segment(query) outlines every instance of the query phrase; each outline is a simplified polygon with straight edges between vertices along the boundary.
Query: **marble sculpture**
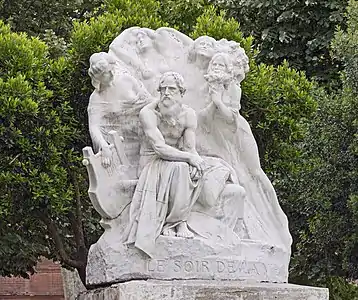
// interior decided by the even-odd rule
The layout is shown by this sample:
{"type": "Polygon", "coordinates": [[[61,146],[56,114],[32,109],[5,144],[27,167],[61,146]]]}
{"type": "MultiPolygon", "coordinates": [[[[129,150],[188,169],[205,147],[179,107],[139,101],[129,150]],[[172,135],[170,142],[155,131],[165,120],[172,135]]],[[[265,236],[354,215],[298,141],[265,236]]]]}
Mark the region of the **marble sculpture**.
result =
{"type": "Polygon", "coordinates": [[[97,285],[136,279],[187,279],[250,280],[276,282],[287,282],[291,242],[287,219],[280,206],[273,186],[261,167],[257,145],[248,122],[240,113],[241,83],[249,69],[249,61],[244,50],[237,42],[203,36],[194,40],[171,28],[152,29],[133,27],[122,32],[111,44],[108,51],[91,55],[89,73],[94,89],[88,104],[89,129],[94,147],[83,148],[84,160],[90,179],[89,196],[95,208],[102,218],[101,222],[104,232],[98,242],[91,247],[88,258],[87,279],[89,285],[97,285]]]}

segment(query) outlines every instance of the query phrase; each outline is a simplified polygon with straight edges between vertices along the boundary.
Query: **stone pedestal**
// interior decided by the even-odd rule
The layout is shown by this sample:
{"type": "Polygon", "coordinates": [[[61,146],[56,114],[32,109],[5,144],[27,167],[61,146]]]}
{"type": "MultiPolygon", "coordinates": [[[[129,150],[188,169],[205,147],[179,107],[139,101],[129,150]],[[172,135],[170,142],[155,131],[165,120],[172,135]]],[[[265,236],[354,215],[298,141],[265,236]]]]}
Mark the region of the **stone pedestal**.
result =
{"type": "Polygon", "coordinates": [[[131,245],[125,246],[121,241],[115,242],[116,238],[110,234],[109,238],[105,233],[96,244],[92,245],[88,257],[87,272],[87,284],[93,287],[132,280],[145,280],[149,279],[162,280],[245,280],[260,282],[277,282],[282,283],[287,282],[288,272],[289,253],[280,248],[249,240],[234,240],[227,238],[223,239],[226,243],[210,243],[210,240],[197,238],[193,239],[187,239],[159,236],[156,242],[157,257],[151,258],[131,245]]]}
{"type": "Polygon", "coordinates": [[[328,289],[286,284],[262,283],[253,283],[242,281],[184,280],[165,281],[153,280],[136,280],[128,282],[115,284],[109,287],[88,291],[81,294],[77,299],[80,300],[329,300],[328,289]]]}

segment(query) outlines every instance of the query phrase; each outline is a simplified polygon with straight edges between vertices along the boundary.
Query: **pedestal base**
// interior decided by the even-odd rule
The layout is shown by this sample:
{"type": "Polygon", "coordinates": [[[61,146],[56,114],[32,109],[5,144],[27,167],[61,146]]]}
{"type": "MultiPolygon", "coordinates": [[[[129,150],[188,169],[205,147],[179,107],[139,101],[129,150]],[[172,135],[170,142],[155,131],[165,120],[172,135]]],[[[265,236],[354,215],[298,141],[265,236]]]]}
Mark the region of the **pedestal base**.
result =
{"type": "Polygon", "coordinates": [[[88,255],[87,274],[87,284],[93,287],[132,280],[215,280],[219,281],[226,280],[232,280],[264,282],[287,282],[288,274],[289,253],[280,248],[249,240],[241,240],[223,245],[210,243],[205,239],[185,239],[160,236],[156,242],[157,257],[151,258],[131,245],[125,246],[121,243],[105,243],[101,240],[92,246],[88,255]]]}
{"type": "Polygon", "coordinates": [[[132,281],[123,283],[115,284],[109,287],[97,289],[85,292],[78,297],[78,300],[175,300],[329,300],[328,289],[286,284],[262,283],[251,283],[243,281],[220,281],[198,280],[176,280],[170,281],[148,280],[146,281],[132,281]]]}

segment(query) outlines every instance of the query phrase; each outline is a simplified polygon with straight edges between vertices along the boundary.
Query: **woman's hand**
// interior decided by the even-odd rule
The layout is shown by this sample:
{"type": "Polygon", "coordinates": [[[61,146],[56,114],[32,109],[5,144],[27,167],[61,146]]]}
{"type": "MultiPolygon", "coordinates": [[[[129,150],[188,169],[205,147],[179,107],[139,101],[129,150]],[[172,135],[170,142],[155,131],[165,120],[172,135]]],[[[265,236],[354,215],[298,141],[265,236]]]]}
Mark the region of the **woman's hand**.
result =
{"type": "Polygon", "coordinates": [[[102,159],[102,165],[104,168],[108,168],[111,164],[112,160],[112,152],[109,145],[102,147],[101,153],[102,159]]]}

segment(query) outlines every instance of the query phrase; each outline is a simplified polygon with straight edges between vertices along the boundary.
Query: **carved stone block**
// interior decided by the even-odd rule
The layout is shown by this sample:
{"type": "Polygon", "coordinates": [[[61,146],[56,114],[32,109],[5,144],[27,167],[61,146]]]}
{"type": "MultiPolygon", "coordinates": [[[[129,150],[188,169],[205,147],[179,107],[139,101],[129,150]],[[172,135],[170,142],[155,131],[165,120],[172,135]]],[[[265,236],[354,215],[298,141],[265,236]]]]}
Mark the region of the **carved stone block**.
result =
{"type": "Polygon", "coordinates": [[[253,283],[242,281],[222,281],[222,282],[206,280],[183,280],[165,281],[149,280],[147,281],[134,281],[116,284],[109,287],[99,289],[85,292],[78,297],[78,300],[144,300],[142,299],[151,300],[225,300],[328,300],[328,289],[287,284],[253,283]]]}

